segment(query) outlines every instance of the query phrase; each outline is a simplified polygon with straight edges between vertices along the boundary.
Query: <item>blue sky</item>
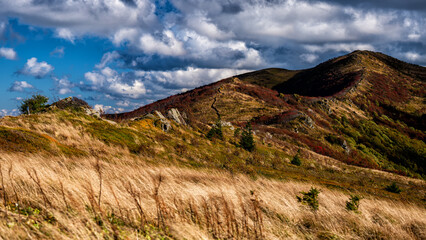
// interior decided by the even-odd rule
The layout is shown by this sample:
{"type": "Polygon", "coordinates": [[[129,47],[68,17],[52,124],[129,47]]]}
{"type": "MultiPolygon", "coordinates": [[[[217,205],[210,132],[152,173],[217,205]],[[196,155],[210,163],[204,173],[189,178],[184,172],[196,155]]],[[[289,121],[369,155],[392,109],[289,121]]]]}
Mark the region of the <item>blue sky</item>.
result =
{"type": "Polygon", "coordinates": [[[92,105],[110,112],[128,111],[156,100],[237,74],[268,67],[280,67],[290,69],[308,68],[328,59],[360,49],[378,51],[415,64],[426,66],[426,5],[423,0],[400,1],[332,0],[317,1],[309,0],[219,0],[213,1],[197,0],[30,0],[0,0],[0,116],[20,114],[16,109],[20,101],[36,93],[46,95],[52,100],[73,96],[80,97],[92,105]]]}

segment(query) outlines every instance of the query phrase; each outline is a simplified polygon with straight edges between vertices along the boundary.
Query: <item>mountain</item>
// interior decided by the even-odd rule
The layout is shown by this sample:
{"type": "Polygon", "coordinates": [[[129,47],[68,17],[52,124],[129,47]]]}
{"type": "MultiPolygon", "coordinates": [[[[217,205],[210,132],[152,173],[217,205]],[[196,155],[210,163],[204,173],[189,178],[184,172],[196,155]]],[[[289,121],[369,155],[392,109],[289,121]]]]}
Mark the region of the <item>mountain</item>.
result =
{"type": "Polygon", "coordinates": [[[296,145],[326,156],[351,164],[395,172],[406,175],[425,176],[426,155],[425,150],[426,111],[425,104],[426,82],[426,68],[406,63],[381,53],[366,51],[356,51],[346,55],[332,59],[310,69],[296,71],[274,68],[247,73],[226,79],[146,105],[131,112],[104,116],[110,119],[123,120],[139,117],[156,110],[164,113],[171,108],[176,108],[188,115],[189,121],[195,125],[213,125],[219,118],[236,126],[243,126],[250,121],[258,134],[272,134],[274,139],[291,139],[296,145]]]}
{"type": "Polygon", "coordinates": [[[102,116],[81,100],[70,96],[29,115],[0,118],[0,236],[8,239],[425,239],[425,130],[425,68],[405,63],[379,53],[357,51],[304,70],[265,69],[225,79],[156,102],[127,113],[102,116]]]}

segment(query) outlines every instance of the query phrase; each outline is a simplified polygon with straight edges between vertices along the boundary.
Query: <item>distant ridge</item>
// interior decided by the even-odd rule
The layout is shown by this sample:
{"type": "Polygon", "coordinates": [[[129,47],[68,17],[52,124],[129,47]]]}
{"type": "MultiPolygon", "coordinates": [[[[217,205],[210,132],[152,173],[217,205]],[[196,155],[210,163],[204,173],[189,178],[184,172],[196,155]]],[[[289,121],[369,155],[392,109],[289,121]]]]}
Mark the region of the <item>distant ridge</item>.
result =
{"type": "MultiPolygon", "coordinates": [[[[421,84],[426,82],[426,68],[416,65],[404,62],[381,53],[369,51],[361,51],[357,50],[349,54],[331,59],[312,68],[303,70],[291,70],[276,68],[272,68],[246,73],[222,80],[208,85],[202,86],[187,92],[171,96],[139,108],[133,111],[119,114],[107,114],[105,117],[116,120],[133,118],[150,112],[154,110],[164,111],[174,107],[184,110],[190,108],[191,103],[197,102],[206,97],[216,94],[219,87],[235,78],[240,80],[245,83],[256,85],[262,87],[262,91],[273,90],[268,94],[277,95],[280,93],[287,94],[296,94],[311,97],[326,97],[344,93],[363,79],[365,79],[373,84],[389,84],[386,89],[399,88],[400,84],[411,87],[403,83],[411,80],[421,84]],[[386,78],[392,78],[396,81],[387,81],[386,78]],[[380,82],[377,82],[379,77],[380,82]]],[[[377,91],[380,89],[369,89],[374,93],[392,98],[390,91],[382,93],[377,91]]],[[[424,94],[424,90],[419,90],[415,95],[420,95],[424,94]]],[[[396,96],[401,100],[406,100],[404,96],[396,96]]]]}

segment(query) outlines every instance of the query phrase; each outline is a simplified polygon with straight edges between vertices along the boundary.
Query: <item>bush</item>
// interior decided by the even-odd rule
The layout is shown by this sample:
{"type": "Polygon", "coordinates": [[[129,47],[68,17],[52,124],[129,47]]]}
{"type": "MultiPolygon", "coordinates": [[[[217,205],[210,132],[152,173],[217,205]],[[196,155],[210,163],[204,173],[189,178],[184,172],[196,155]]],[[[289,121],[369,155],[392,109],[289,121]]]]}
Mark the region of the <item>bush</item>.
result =
{"type": "Polygon", "coordinates": [[[255,149],[255,145],[253,136],[251,128],[251,125],[250,122],[242,132],[240,142],[240,146],[244,149],[251,152],[255,149]]]}
{"type": "Polygon", "coordinates": [[[298,151],[291,161],[291,164],[298,166],[301,166],[302,163],[300,157],[299,158],[300,152],[300,148],[298,151]]]}
{"type": "Polygon", "coordinates": [[[394,181],[393,183],[385,188],[385,190],[386,190],[393,193],[398,193],[398,194],[402,191],[399,187],[399,185],[398,187],[394,181]]]}
{"type": "Polygon", "coordinates": [[[346,203],[346,209],[350,211],[356,211],[354,212],[358,211],[359,206],[359,202],[363,198],[357,195],[351,195],[349,200],[346,203]]]}
{"type": "Polygon", "coordinates": [[[215,138],[223,140],[223,137],[222,126],[220,122],[220,121],[213,125],[212,127],[208,133],[207,133],[206,137],[210,140],[213,140],[211,139],[215,138]]]}
{"type": "Polygon", "coordinates": [[[311,207],[314,211],[318,210],[319,206],[318,196],[320,192],[320,191],[315,188],[311,187],[310,191],[308,192],[300,192],[302,195],[302,197],[298,196],[296,196],[298,201],[311,207]]]}
{"type": "Polygon", "coordinates": [[[38,95],[34,95],[30,98],[23,100],[20,106],[19,107],[20,112],[23,114],[29,114],[38,113],[46,109],[48,100],[50,100],[48,98],[42,95],[36,94],[38,95]]]}

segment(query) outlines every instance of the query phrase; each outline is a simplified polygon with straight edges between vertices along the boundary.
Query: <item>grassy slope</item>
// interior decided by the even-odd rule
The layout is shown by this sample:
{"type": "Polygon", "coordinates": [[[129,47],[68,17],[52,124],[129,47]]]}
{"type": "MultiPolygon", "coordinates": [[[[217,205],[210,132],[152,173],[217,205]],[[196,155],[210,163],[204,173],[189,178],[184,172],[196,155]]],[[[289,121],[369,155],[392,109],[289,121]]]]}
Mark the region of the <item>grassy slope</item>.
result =
{"type": "Polygon", "coordinates": [[[50,238],[129,238],[158,237],[199,239],[204,238],[253,238],[261,236],[266,239],[311,238],[315,239],[350,238],[419,239],[425,236],[424,181],[373,170],[354,167],[305,149],[301,153],[303,166],[297,167],[288,163],[297,150],[289,140],[270,139],[259,131],[256,137],[257,150],[251,154],[234,145],[238,140],[231,129],[224,127],[225,141],[205,139],[205,130],[174,125],[173,131],[166,133],[155,127],[153,121],[149,119],[115,125],[83,114],[64,111],[54,111],[37,115],[4,118],[0,120],[1,132],[15,132],[19,129],[19,136],[36,144],[65,147],[52,151],[48,148],[38,147],[36,151],[23,153],[17,148],[5,148],[16,141],[6,141],[1,149],[2,197],[0,234],[7,238],[29,237],[50,238]],[[312,185],[320,189],[320,210],[316,213],[297,202],[296,197],[299,191],[307,191],[312,185]],[[350,193],[365,196],[361,203],[360,213],[347,212],[344,207],[350,193]],[[404,192],[400,194],[389,193],[383,189],[395,180],[404,192]],[[160,175],[162,176],[159,191],[155,195],[160,175]]]}
{"type": "Polygon", "coordinates": [[[286,139],[294,147],[301,147],[346,163],[388,171],[419,178],[425,178],[426,146],[425,142],[426,110],[424,100],[426,95],[425,68],[406,63],[382,54],[366,51],[357,51],[350,54],[330,60],[311,69],[296,71],[272,68],[245,74],[227,79],[158,101],[129,113],[106,116],[112,119],[126,119],[143,115],[155,109],[164,112],[173,107],[187,114],[190,120],[205,132],[209,126],[217,121],[217,115],[211,106],[213,102],[223,120],[231,122],[235,126],[242,126],[251,120],[256,131],[264,135],[273,134],[272,141],[278,143],[280,139],[286,139]],[[345,141],[350,150],[349,154],[342,146],[345,141]],[[287,94],[279,93],[273,89],[293,93],[287,94]],[[333,96],[323,97],[315,97],[323,94],[333,96]],[[335,138],[337,141],[327,141],[335,138]],[[308,96],[301,96],[297,92],[308,96]]]}

